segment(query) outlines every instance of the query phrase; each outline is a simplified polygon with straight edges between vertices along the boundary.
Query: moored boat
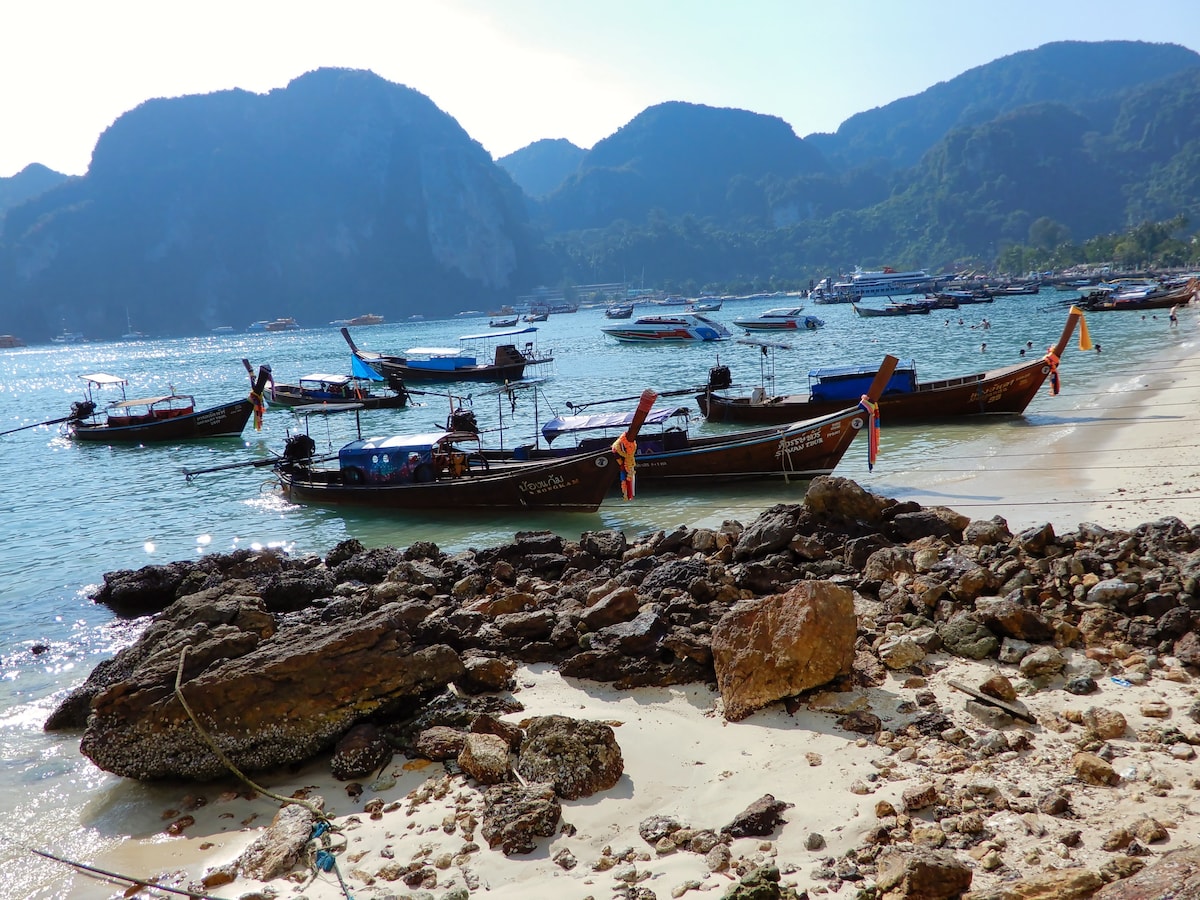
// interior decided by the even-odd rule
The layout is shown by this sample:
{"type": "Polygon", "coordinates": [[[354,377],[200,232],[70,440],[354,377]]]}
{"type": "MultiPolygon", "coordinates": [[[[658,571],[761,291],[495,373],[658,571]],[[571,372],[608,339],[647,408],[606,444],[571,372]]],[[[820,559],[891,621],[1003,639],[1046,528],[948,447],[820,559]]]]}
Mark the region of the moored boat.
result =
{"type": "Polygon", "coordinates": [[[703,315],[695,314],[645,316],[635,319],[629,324],[602,326],[600,330],[620,342],[647,343],[688,342],[696,341],[701,342],[729,340],[733,335],[724,325],[703,315]]]}
{"type": "Polygon", "coordinates": [[[605,312],[605,317],[609,319],[615,319],[619,320],[631,318],[634,310],[634,303],[614,303],[606,307],[605,312]]]}
{"type": "MultiPolygon", "coordinates": [[[[635,464],[638,482],[700,486],[726,483],[731,480],[752,480],[774,478],[810,478],[833,472],[859,432],[869,424],[869,413],[859,402],[859,397],[877,400],[889,381],[897,360],[888,355],[859,396],[846,402],[836,412],[784,425],[717,435],[692,436],[685,426],[687,409],[667,407],[649,412],[645,426],[636,440],[635,464]]],[[[612,443],[612,436],[590,437],[586,435],[627,427],[631,414],[598,414],[555,417],[541,428],[548,443],[563,435],[577,438],[577,445],[566,450],[522,448],[502,454],[498,451],[483,451],[486,458],[505,458],[515,453],[530,459],[548,459],[597,449],[612,443]]]]}
{"type": "Polygon", "coordinates": [[[347,409],[392,409],[405,407],[409,401],[408,392],[390,390],[386,393],[379,393],[370,389],[363,379],[351,375],[315,373],[298,378],[297,384],[271,384],[266,398],[271,405],[295,408],[302,408],[314,405],[343,405],[347,409]]]}
{"type": "Polygon", "coordinates": [[[803,307],[782,307],[767,310],[754,317],[737,318],[732,321],[734,325],[747,331],[812,330],[816,330],[825,324],[823,320],[815,316],[804,314],[803,307]]]}
{"type": "MultiPolygon", "coordinates": [[[[337,456],[337,466],[321,465],[311,457],[315,446],[307,435],[294,435],[275,469],[286,497],[292,501],[358,505],[386,509],[452,513],[464,511],[507,509],[594,512],[621,478],[620,460],[608,444],[593,451],[539,461],[491,461],[481,453],[476,434],[452,431],[357,440],[343,446],[337,456]]],[[[648,390],[642,397],[623,438],[634,441],[656,395],[648,390]]]]}
{"type": "Polygon", "coordinates": [[[459,348],[419,347],[408,348],[403,356],[361,350],[352,339],[347,328],[343,327],[341,332],[351,349],[354,359],[382,375],[398,393],[401,385],[410,380],[466,381],[501,381],[522,379],[527,367],[553,363],[553,354],[537,350],[534,339],[537,327],[531,326],[522,329],[461,336],[459,348]],[[466,349],[471,343],[496,341],[491,362],[480,362],[478,356],[466,349]],[[518,349],[515,338],[526,338],[523,349],[518,349]]]}
{"type": "Polygon", "coordinates": [[[367,313],[348,319],[340,319],[332,321],[330,325],[356,327],[383,324],[385,320],[383,316],[371,313],[367,313]]]}
{"type": "Polygon", "coordinates": [[[934,308],[932,304],[918,303],[892,303],[885,307],[867,307],[854,303],[852,307],[855,313],[860,317],[885,317],[904,316],[916,314],[928,314],[934,308]]]}
{"type": "Polygon", "coordinates": [[[6,349],[17,348],[26,346],[25,341],[18,337],[10,334],[0,335],[0,349],[6,349]]]}
{"type": "MultiPolygon", "coordinates": [[[[1083,321],[1081,310],[1072,307],[1059,340],[1043,357],[1014,365],[954,378],[919,381],[913,361],[901,362],[879,401],[881,417],[887,422],[937,421],[972,415],[994,414],[1021,415],[1048,378],[1056,376],[1058,363],[1077,325],[1083,321]]],[[[813,369],[809,374],[809,393],[772,396],[758,387],[748,396],[733,396],[709,388],[695,397],[702,413],[709,421],[748,424],[778,424],[832,412],[860,394],[871,377],[870,370],[851,366],[813,369]]],[[[1085,324],[1080,329],[1081,347],[1091,347],[1085,324]]]]}
{"type": "Polygon", "coordinates": [[[264,410],[263,391],[271,373],[270,366],[260,367],[248,398],[197,410],[193,396],[172,391],[168,394],[132,399],[125,397],[126,379],[103,373],[79,376],[86,384],[85,400],[72,405],[72,414],[66,426],[71,437],[79,441],[111,443],[169,441],[240,436],[252,414],[264,410]],[[112,387],[120,391],[121,399],[99,408],[93,391],[112,387]]]}

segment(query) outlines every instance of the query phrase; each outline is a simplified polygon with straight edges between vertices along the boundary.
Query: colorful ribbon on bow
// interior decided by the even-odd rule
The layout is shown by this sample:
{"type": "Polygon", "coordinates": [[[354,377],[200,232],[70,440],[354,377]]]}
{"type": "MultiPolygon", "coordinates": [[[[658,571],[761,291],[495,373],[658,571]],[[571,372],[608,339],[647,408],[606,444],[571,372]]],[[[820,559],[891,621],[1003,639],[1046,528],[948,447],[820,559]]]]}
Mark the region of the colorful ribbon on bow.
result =
{"type": "Polygon", "coordinates": [[[868,416],[867,428],[868,438],[868,461],[869,471],[872,471],[879,451],[879,428],[880,424],[879,407],[877,402],[870,400],[866,394],[861,396],[859,406],[865,410],[868,416]]]}
{"type": "Polygon", "coordinates": [[[249,398],[253,406],[254,418],[254,427],[256,431],[261,431],[263,418],[266,408],[266,404],[263,394],[252,389],[249,398]]]}
{"type": "Polygon", "coordinates": [[[1054,353],[1053,348],[1049,348],[1044,358],[1044,360],[1050,369],[1049,376],[1052,394],[1056,396],[1060,393],[1060,380],[1058,372],[1059,361],[1059,357],[1054,353]]]}
{"type": "Polygon", "coordinates": [[[636,442],[628,438],[627,433],[623,432],[612,444],[611,449],[617,458],[620,474],[620,485],[623,499],[627,501],[633,499],[634,493],[635,457],[637,447],[636,442]]]}

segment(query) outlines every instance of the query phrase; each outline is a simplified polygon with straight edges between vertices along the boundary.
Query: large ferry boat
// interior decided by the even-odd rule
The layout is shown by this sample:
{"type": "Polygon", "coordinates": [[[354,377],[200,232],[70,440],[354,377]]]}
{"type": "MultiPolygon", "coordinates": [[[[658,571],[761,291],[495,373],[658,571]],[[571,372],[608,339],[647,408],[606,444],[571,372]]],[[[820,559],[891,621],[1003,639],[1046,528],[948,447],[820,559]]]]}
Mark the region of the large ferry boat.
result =
{"type": "Polygon", "coordinates": [[[898,296],[922,292],[935,286],[937,280],[924,270],[914,270],[899,272],[887,266],[880,270],[869,271],[856,267],[850,279],[834,282],[828,277],[815,287],[810,297],[815,302],[824,303],[852,302],[865,297],[894,295],[898,296]]]}

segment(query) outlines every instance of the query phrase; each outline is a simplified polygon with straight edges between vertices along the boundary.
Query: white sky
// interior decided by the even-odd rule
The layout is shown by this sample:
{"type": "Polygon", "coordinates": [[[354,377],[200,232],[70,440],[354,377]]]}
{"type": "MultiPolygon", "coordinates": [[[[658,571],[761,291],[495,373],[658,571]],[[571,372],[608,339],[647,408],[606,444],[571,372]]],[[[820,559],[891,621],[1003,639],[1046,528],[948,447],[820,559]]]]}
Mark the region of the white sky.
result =
{"type": "Polygon", "coordinates": [[[497,158],[542,138],[566,138],[586,149],[656,102],[681,100],[780,116],[800,135],[832,130],[853,114],[905,97],[999,57],[1057,40],[1140,40],[1175,43],[1200,51],[1200,7],[1195,0],[990,0],[657,0],[201,0],[5,0],[0,5],[0,177],[9,176],[35,161],[67,174],[84,174],[97,138],[118,116],[148,99],[239,88],[263,93],[319,66],[362,68],[426,94],[497,158]]]}

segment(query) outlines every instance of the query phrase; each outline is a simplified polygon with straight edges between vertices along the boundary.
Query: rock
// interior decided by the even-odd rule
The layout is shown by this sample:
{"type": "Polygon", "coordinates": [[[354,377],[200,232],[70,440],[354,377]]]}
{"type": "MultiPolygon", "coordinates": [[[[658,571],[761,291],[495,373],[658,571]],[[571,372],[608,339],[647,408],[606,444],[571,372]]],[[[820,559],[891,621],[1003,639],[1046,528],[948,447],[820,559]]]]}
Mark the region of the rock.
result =
{"type": "Polygon", "coordinates": [[[739,538],[734,551],[735,560],[745,560],[761,557],[786,548],[796,535],[801,508],[791,504],[778,504],[762,512],[743,532],[739,538]]]}
{"type": "Polygon", "coordinates": [[[1033,645],[1027,641],[1019,640],[1009,637],[1004,637],[1001,642],[998,657],[999,661],[1004,663],[1017,664],[1033,649],[1033,645]]]}
{"type": "Polygon", "coordinates": [[[851,480],[835,476],[818,476],[811,481],[805,495],[804,506],[817,517],[831,522],[879,525],[882,521],[884,509],[894,503],[869,492],[851,480]]]}
{"type": "Polygon", "coordinates": [[[1049,641],[1053,636],[1053,630],[1040,613],[1021,601],[1019,594],[986,602],[977,601],[976,607],[988,629],[999,636],[1034,642],[1049,641]]]}
{"type": "Polygon", "coordinates": [[[989,520],[975,520],[969,523],[963,534],[964,542],[978,546],[987,546],[1006,543],[1012,539],[1012,535],[1004,518],[998,515],[989,520]]]}
{"type": "Polygon", "coordinates": [[[1086,597],[1088,603],[1112,607],[1124,600],[1138,594],[1139,588],[1137,584],[1130,583],[1117,578],[1099,581],[1088,590],[1086,597]]]}
{"type": "Polygon", "coordinates": [[[311,840],[314,826],[320,820],[317,812],[324,809],[323,797],[315,796],[309,798],[306,805],[294,803],[283,806],[275,815],[270,826],[246,848],[238,858],[236,865],[239,871],[247,877],[263,881],[269,881],[286,875],[304,861],[306,848],[311,840]]]}
{"type": "Polygon", "coordinates": [[[724,704],[725,718],[734,722],[772,702],[818,686],[852,670],[857,627],[852,594],[847,589],[829,582],[806,580],[783,595],[775,595],[739,603],[721,617],[713,629],[711,642],[717,682],[724,704]]]}
{"type": "Polygon", "coordinates": [[[663,838],[674,834],[684,827],[682,822],[672,816],[657,814],[644,819],[639,825],[638,830],[643,840],[650,844],[654,844],[663,838]]]}
{"type": "Polygon", "coordinates": [[[938,849],[925,850],[909,853],[888,849],[879,855],[876,879],[882,900],[950,900],[961,897],[970,887],[973,876],[971,869],[950,851],[938,849]]]}
{"type": "Polygon", "coordinates": [[[782,814],[784,810],[791,808],[793,804],[776,800],[773,795],[767,794],[754,802],[739,814],[727,825],[722,828],[721,832],[735,838],[754,836],[770,836],[778,826],[785,823],[782,814]]]}
{"type": "Polygon", "coordinates": [[[1115,785],[1120,781],[1120,777],[1110,765],[1105,760],[1093,753],[1080,751],[1074,754],[1071,760],[1072,769],[1080,780],[1086,783],[1101,786],[1108,786],[1115,785]]]}
{"type": "Polygon", "coordinates": [[[979,686],[980,692],[992,697],[1011,703],[1017,699],[1017,693],[1010,680],[1003,675],[998,674],[990,677],[979,686]]]}
{"type": "Polygon", "coordinates": [[[1066,660],[1062,653],[1053,647],[1047,646],[1041,646],[1022,658],[1019,667],[1021,674],[1028,678],[1044,677],[1058,675],[1066,665],[1066,660]]]}
{"type": "Polygon", "coordinates": [[[526,725],[525,736],[518,758],[516,769],[527,781],[551,784],[558,796],[572,800],[590,796],[598,791],[614,787],[623,773],[623,758],[612,728],[602,723],[553,715],[534,718],[526,725]]]}
{"type": "Polygon", "coordinates": [[[592,532],[592,531],[582,533],[579,542],[580,548],[601,560],[620,559],[628,547],[628,542],[623,532],[612,530],[592,532]]]}
{"type": "Polygon", "coordinates": [[[1165,854],[1154,863],[1129,877],[1104,886],[1094,896],[1094,900],[1149,900],[1153,898],[1170,898],[1174,900],[1198,900],[1200,896],[1200,848],[1184,847],[1165,854]]]}
{"type": "Polygon", "coordinates": [[[939,796],[936,784],[926,782],[906,787],[902,793],[902,801],[906,812],[912,812],[927,808],[938,802],[939,796]]]}
{"type": "Polygon", "coordinates": [[[995,655],[999,648],[999,638],[989,630],[975,614],[963,613],[938,626],[938,632],[947,651],[954,655],[979,660],[995,655]]]}
{"type": "Polygon", "coordinates": [[[1067,679],[1063,689],[1070,693],[1081,696],[1087,695],[1093,693],[1098,690],[1098,686],[1095,680],[1091,677],[1087,675],[1077,675],[1067,679]]]}
{"type": "Polygon", "coordinates": [[[509,757],[510,747],[502,737],[488,733],[469,733],[466,737],[463,748],[457,758],[457,762],[462,771],[481,784],[488,785],[499,784],[507,780],[510,772],[509,757]]]}
{"type": "Polygon", "coordinates": [[[911,512],[898,513],[889,519],[885,527],[885,532],[890,538],[908,543],[927,537],[935,537],[959,541],[970,521],[968,517],[941,506],[927,508],[911,512]]]}
{"type": "Polygon", "coordinates": [[[637,593],[633,588],[626,586],[618,588],[600,599],[583,613],[581,620],[588,630],[594,631],[609,625],[627,621],[637,615],[640,605],[640,600],[637,593]]]}
{"type": "Polygon", "coordinates": [[[1088,900],[1104,883],[1104,879],[1096,871],[1079,867],[1072,867],[1032,874],[1014,882],[1003,884],[992,890],[979,894],[979,900],[1088,900]]]}
{"type": "Polygon", "coordinates": [[[751,869],[737,882],[729,887],[722,896],[722,900],[794,900],[798,896],[794,890],[780,885],[780,871],[773,864],[751,869]]]}
{"type": "Polygon", "coordinates": [[[79,749],[101,768],[118,775],[144,780],[176,777],[203,780],[228,775],[227,767],[210,749],[173,693],[182,648],[189,648],[181,689],[195,716],[228,757],[242,772],[254,772],[302,761],[327,748],[354,725],[444,686],[464,672],[457,655],[448,645],[416,647],[394,617],[397,604],[389,604],[377,610],[315,629],[302,624],[282,628],[265,640],[234,625],[198,626],[183,631],[156,632],[153,627],[130,649],[139,661],[127,677],[97,695],[79,749]]]}
{"type": "Polygon", "coordinates": [[[1103,707],[1091,707],[1082,714],[1082,724],[1102,740],[1110,740],[1122,737],[1127,729],[1127,722],[1124,716],[1120,711],[1103,707]]]}
{"type": "Polygon", "coordinates": [[[465,744],[467,735],[465,731],[447,726],[438,725],[422,730],[418,735],[414,743],[414,751],[418,756],[435,761],[441,761],[449,759],[457,759],[465,744]]]}
{"type": "Polygon", "coordinates": [[[365,777],[388,763],[393,755],[393,749],[374,724],[364,723],[351,728],[338,742],[330,761],[331,772],[337,780],[348,780],[365,777]]]}
{"type": "Polygon", "coordinates": [[[531,853],[537,848],[535,837],[552,837],[556,832],[561,815],[561,807],[552,785],[534,783],[527,786],[505,784],[492,786],[484,793],[484,806],[480,833],[492,849],[499,847],[505,856],[531,853]]]}
{"type": "Polygon", "coordinates": [[[925,657],[926,652],[910,635],[898,635],[883,641],[878,650],[878,654],[881,660],[889,669],[896,670],[905,669],[914,665],[925,657]]]}
{"type": "Polygon", "coordinates": [[[514,683],[513,677],[518,666],[512,659],[478,651],[470,651],[462,655],[464,673],[454,681],[455,685],[468,694],[475,694],[496,692],[513,689],[514,683]]]}

